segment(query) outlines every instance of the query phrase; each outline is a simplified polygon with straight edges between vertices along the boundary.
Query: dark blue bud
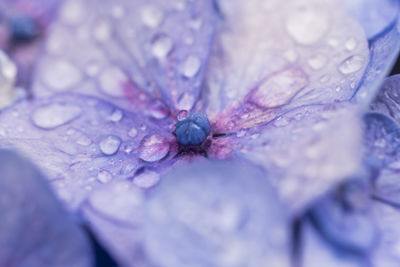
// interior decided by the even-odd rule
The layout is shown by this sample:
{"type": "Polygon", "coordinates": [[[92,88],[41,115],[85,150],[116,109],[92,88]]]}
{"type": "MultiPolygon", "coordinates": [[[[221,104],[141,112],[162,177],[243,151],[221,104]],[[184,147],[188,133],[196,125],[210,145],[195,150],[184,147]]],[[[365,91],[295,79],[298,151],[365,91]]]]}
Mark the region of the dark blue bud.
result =
{"type": "Polygon", "coordinates": [[[179,143],[182,145],[187,146],[194,145],[198,145],[202,144],[209,134],[210,132],[210,124],[208,118],[204,115],[194,113],[196,114],[191,114],[176,124],[176,128],[175,132],[179,143]]]}
{"type": "Polygon", "coordinates": [[[37,24],[32,18],[24,16],[19,16],[11,19],[10,24],[10,30],[12,38],[13,41],[16,42],[20,43],[29,42],[36,38],[39,34],[39,29],[37,24]]]}

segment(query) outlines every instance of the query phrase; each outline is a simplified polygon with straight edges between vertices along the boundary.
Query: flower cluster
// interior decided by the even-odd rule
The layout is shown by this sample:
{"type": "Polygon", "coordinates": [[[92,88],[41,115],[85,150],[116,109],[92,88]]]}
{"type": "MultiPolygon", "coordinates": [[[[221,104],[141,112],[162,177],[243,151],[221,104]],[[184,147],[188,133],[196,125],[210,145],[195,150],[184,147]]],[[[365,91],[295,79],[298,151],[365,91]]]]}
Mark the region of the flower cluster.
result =
{"type": "Polygon", "coordinates": [[[400,2],[396,0],[290,0],[168,0],[3,0],[0,4],[2,19],[0,23],[0,170],[0,266],[131,266],[200,267],[371,266],[400,266],[400,75],[386,78],[400,49],[400,2]]]}

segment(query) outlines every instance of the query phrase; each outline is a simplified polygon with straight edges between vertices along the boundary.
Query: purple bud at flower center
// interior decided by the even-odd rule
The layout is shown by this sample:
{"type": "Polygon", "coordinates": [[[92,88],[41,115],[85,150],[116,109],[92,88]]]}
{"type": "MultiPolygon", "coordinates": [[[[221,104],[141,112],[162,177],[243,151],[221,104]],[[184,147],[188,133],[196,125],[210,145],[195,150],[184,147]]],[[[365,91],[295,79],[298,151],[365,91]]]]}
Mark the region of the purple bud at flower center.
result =
{"type": "Polygon", "coordinates": [[[179,143],[184,146],[192,146],[201,145],[206,139],[210,132],[210,124],[208,119],[205,115],[199,114],[193,113],[195,114],[191,114],[182,120],[178,121],[176,125],[175,133],[179,143]]]}

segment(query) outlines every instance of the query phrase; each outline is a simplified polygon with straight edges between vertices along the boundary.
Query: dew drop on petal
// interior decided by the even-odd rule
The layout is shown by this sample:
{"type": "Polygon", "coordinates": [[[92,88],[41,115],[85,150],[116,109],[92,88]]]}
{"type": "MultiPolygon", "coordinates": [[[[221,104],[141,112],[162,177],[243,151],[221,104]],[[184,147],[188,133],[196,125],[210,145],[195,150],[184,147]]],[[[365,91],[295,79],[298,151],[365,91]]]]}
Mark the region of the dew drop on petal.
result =
{"type": "Polygon", "coordinates": [[[125,95],[123,85],[127,83],[129,80],[125,73],[121,71],[118,67],[113,66],[109,66],[102,70],[98,77],[98,80],[100,87],[105,94],[114,97],[124,97],[125,95]]]}
{"type": "Polygon", "coordinates": [[[168,108],[163,102],[159,100],[154,100],[156,101],[152,102],[150,106],[148,111],[150,115],[151,116],[156,119],[163,119],[167,117],[169,113],[169,109],[168,108]]]}
{"type": "Polygon", "coordinates": [[[101,42],[105,42],[109,40],[111,38],[112,32],[112,27],[110,21],[106,20],[100,20],[95,26],[93,30],[94,37],[97,41],[101,42]]]}
{"type": "Polygon", "coordinates": [[[56,104],[51,104],[44,106],[40,107],[34,111],[31,118],[33,123],[38,127],[46,129],[50,129],[58,127],[67,123],[79,117],[82,112],[81,108],[77,106],[56,104]]]}
{"type": "Polygon", "coordinates": [[[121,110],[117,109],[110,115],[109,120],[113,122],[119,122],[123,117],[123,112],[121,110]]]}
{"type": "Polygon", "coordinates": [[[42,80],[51,90],[56,91],[63,91],[68,89],[78,84],[82,79],[82,74],[80,70],[71,63],[67,61],[63,60],[57,60],[45,65],[45,71],[42,72],[42,80]]]}
{"type": "Polygon", "coordinates": [[[201,62],[199,58],[195,56],[189,56],[185,61],[183,64],[182,69],[182,73],[185,77],[190,78],[194,77],[199,71],[201,66],[201,62]]]}
{"type": "Polygon", "coordinates": [[[100,170],[97,176],[97,180],[102,183],[107,183],[111,181],[113,177],[111,173],[105,170],[101,170],[101,172],[100,170]]]}
{"type": "Polygon", "coordinates": [[[154,162],[160,160],[165,157],[168,153],[170,149],[170,146],[168,140],[164,137],[156,134],[156,135],[147,136],[142,139],[139,150],[139,155],[140,159],[141,159],[148,162],[154,162]]]}
{"type": "Polygon", "coordinates": [[[195,97],[191,94],[187,92],[185,92],[179,97],[178,104],[178,108],[181,110],[190,110],[193,106],[195,103],[195,97]]]}
{"type": "Polygon", "coordinates": [[[138,130],[135,128],[131,128],[128,133],[128,136],[132,138],[135,138],[138,134],[138,130]]]}
{"type": "Polygon", "coordinates": [[[356,56],[351,56],[347,58],[339,65],[338,70],[343,74],[350,74],[356,72],[362,68],[364,63],[364,59],[362,56],[354,55],[356,56]]]}
{"type": "Polygon", "coordinates": [[[100,142],[99,147],[102,153],[103,153],[106,155],[111,155],[115,154],[118,150],[120,146],[121,142],[121,140],[119,137],[110,135],[105,138],[100,142]]]}
{"type": "Polygon", "coordinates": [[[162,34],[155,37],[152,43],[152,50],[153,56],[159,59],[164,59],[171,51],[173,47],[173,42],[171,38],[168,35],[162,34]]]}
{"type": "Polygon", "coordinates": [[[310,67],[315,70],[318,70],[322,68],[326,65],[327,61],[327,58],[324,56],[320,54],[317,54],[308,59],[308,61],[307,61],[310,67]]]}
{"type": "Polygon", "coordinates": [[[151,28],[155,28],[159,26],[163,20],[164,16],[163,10],[156,6],[152,5],[146,5],[142,7],[140,11],[141,17],[143,24],[151,28]]]}
{"type": "Polygon", "coordinates": [[[177,115],[177,120],[180,121],[184,119],[188,116],[189,112],[186,110],[180,110],[177,115]]]}
{"type": "Polygon", "coordinates": [[[296,12],[289,17],[286,23],[286,27],[288,32],[293,39],[300,44],[309,45],[313,44],[319,40],[324,34],[328,29],[329,24],[327,20],[327,15],[323,14],[319,11],[311,8],[299,8],[296,12]]]}
{"type": "Polygon", "coordinates": [[[350,38],[346,41],[345,46],[347,50],[352,51],[357,47],[357,42],[355,38],[352,37],[350,38]]]}
{"type": "Polygon", "coordinates": [[[139,187],[144,188],[148,188],[152,187],[157,184],[160,180],[160,174],[154,171],[145,171],[141,173],[134,177],[133,182],[133,183],[139,187]]]}

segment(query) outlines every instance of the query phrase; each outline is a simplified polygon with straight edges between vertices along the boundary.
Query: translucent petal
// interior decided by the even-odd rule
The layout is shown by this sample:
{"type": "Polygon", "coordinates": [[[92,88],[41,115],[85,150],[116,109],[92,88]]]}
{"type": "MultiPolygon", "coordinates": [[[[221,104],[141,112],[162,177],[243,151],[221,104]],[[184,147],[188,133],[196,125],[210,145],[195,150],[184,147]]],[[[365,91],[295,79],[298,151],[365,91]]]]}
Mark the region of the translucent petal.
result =
{"type": "Polygon", "coordinates": [[[393,22],[397,20],[400,6],[398,0],[342,0],[342,2],[346,8],[351,14],[354,17],[360,22],[365,31],[367,35],[368,39],[372,39],[387,29],[393,22]]]}
{"type": "Polygon", "coordinates": [[[213,155],[229,149],[261,165],[266,169],[273,184],[290,211],[296,213],[303,210],[307,205],[342,180],[356,173],[359,169],[362,154],[361,141],[361,130],[358,112],[351,105],[345,104],[336,105],[317,105],[295,109],[262,126],[217,139],[214,145],[215,151],[213,155]],[[229,144],[224,146],[224,142],[229,144]]]}
{"type": "Polygon", "coordinates": [[[85,215],[93,225],[95,230],[106,245],[126,266],[134,264],[172,266],[232,266],[289,266],[288,222],[286,216],[264,174],[260,169],[244,161],[211,161],[199,159],[192,163],[181,162],[171,171],[162,176],[162,182],[153,190],[144,195],[131,188],[121,186],[117,189],[109,187],[95,199],[90,200],[90,205],[85,208],[85,215]],[[107,203],[114,198],[114,204],[109,205],[110,209],[102,208],[96,210],[93,206],[100,201],[107,203]],[[120,214],[110,218],[109,214],[120,214]],[[111,220],[117,217],[117,221],[111,220]]]}
{"type": "Polygon", "coordinates": [[[300,266],[313,267],[325,266],[326,267],[335,267],[339,266],[344,267],[361,267],[368,266],[363,260],[362,258],[349,254],[344,251],[340,251],[336,248],[331,246],[331,244],[322,238],[309,223],[306,223],[303,228],[303,242],[301,243],[302,249],[302,257],[301,255],[302,263],[300,266]]]}
{"type": "Polygon", "coordinates": [[[394,75],[386,79],[380,89],[378,94],[374,100],[371,105],[371,110],[383,113],[387,115],[393,119],[398,123],[400,123],[400,103],[399,105],[400,97],[400,75],[394,75]]]}
{"type": "Polygon", "coordinates": [[[371,255],[371,261],[373,264],[373,266],[381,266],[394,267],[399,265],[400,261],[399,242],[400,238],[400,234],[398,226],[400,218],[400,210],[394,208],[382,203],[375,203],[372,207],[378,226],[379,231],[381,235],[377,243],[374,251],[371,255]]]}
{"type": "Polygon", "coordinates": [[[12,147],[20,151],[35,162],[46,174],[60,197],[72,208],[76,208],[92,190],[115,181],[132,179],[142,167],[156,168],[160,161],[167,157],[172,157],[175,147],[169,143],[176,140],[168,130],[162,128],[162,124],[156,125],[140,116],[122,110],[113,105],[94,98],[74,95],[60,95],[30,102],[25,100],[1,113],[0,120],[0,147],[12,147]]]}
{"type": "Polygon", "coordinates": [[[225,132],[249,127],[273,119],[271,113],[282,112],[287,109],[309,104],[331,103],[335,101],[349,99],[353,94],[367,65],[369,52],[363,29],[347,13],[339,2],[334,0],[324,1],[289,1],[291,2],[251,0],[252,1],[219,1],[223,19],[217,33],[214,48],[206,78],[205,104],[208,104],[207,112],[211,120],[223,125],[220,129],[225,132]],[[238,125],[233,128],[228,124],[233,121],[238,125]],[[225,110],[222,115],[218,115],[221,110],[225,110]],[[240,117],[246,115],[244,119],[240,117]]]}
{"type": "Polygon", "coordinates": [[[400,35],[397,23],[392,23],[388,29],[370,41],[369,48],[370,46],[370,62],[365,72],[363,80],[359,85],[352,100],[358,103],[369,104],[379,91],[383,81],[390,71],[397,57],[400,47],[400,35]]]}
{"type": "Polygon", "coordinates": [[[0,211],[1,215],[0,224],[0,266],[26,266],[37,267],[41,266],[80,267],[93,266],[92,252],[87,239],[51,192],[40,173],[33,165],[10,152],[0,150],[0,168],[1,172],[0,189],[0,211]]]}
{"type": "Polygon", "coordinates": [[[138,1],[121,0],[104,2],[99,0],[69,0],[62,8],[59,20],[54,26],[47,42],[45,54],[38,70],[34,92],[36,96],[50,95],[62,91],[73,91],[106,99],[126,109],[139,110],[147,102],[155,98],[162,99],[174,112],[183,109],[190,110],[198,97],[213,35],[216,16],[213,1],[183,1],[179,0],[167,1],[158,0],[146,1],[142,0],[138,1]],[[84,11],[90,10],[89,15],[84,11]]]}

